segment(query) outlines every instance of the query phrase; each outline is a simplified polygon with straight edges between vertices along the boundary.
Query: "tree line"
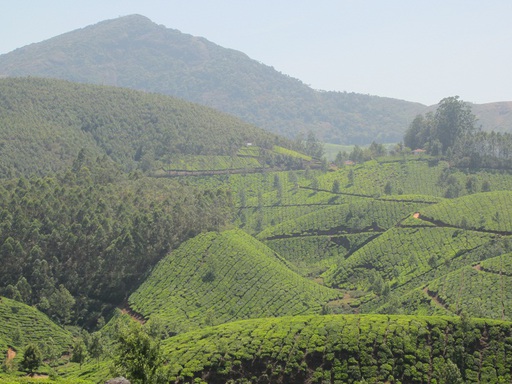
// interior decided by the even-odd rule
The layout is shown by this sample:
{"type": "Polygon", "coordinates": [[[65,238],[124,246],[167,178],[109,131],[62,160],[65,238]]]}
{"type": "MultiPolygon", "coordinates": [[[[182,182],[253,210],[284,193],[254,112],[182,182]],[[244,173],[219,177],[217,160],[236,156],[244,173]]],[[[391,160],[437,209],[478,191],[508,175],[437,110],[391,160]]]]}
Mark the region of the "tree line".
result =
{"type": "Polygon", "coordinates": [[[512,168],[512,133],[483,132],[477,125],[477,120],[469,104],[461,100],[458,96],[442,99],[436,111],[421,115],[417,115],[410,125],[404,136],[404,145],[412,149],[424,149],[428,153],[435,156],[445,156],[457,166],[468,168],[512,168]]]}

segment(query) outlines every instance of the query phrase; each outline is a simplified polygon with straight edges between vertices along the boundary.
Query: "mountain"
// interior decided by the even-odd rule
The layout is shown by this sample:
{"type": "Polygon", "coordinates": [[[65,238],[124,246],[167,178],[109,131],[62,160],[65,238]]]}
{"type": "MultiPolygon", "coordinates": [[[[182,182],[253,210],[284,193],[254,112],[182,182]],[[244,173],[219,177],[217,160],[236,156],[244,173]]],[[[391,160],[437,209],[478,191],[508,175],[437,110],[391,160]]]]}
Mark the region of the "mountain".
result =
{"type": "Polygon", "coordinates": [[[243,53],[221,47],[203,38],[187,35],[154,23],[139,14],[106,21],[61,35],[51,39],[24,47],[0,56],[0,76],[34,76],[60,78],[80,82],[120,86],[171,95],[216,108],[271,131],[294,138],[298,133],[312,131],[325,142],[362,144],[377,140],[384,143],[401,141],[403,133],[414,116],[426,109],[423,105],[395,99],[343,92],[326,92],[314,90],[298,80],[283,74],[273,68],[251,59],[243,53]]]}
{"type": "Polygon", "coordinates": [[[192,155],[232,155],[249,142],[264,147],[272,148],[274,144],[287,143],[284,139],[216,110],[167,96],[108,86],[88,85],[53,79],[21,78],[0,79],[0,177],[11,175],[46,174],[68,168],[82,148],[92,156],[106,156],[126,171],[137,169],[146,170],[160,168],[177,157],[192,155]]]}
{"type": "Polygon", "coordinates": [[[493,102],[495,103],[477,104],[470,104],[472,111],[478,119],[477,124],[482,126],[486,130],[493,130],[497,132],[512,132],[512,102],[493,102]]]}

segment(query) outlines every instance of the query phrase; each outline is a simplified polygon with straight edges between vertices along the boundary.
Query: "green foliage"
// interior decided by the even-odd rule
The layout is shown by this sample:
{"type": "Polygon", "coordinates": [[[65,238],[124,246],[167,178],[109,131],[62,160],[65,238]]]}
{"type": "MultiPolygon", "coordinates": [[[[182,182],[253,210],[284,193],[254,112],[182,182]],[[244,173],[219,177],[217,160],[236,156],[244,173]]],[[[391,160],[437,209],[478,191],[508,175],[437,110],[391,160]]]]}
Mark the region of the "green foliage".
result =
{"type": "MultiPolygon", "coordinates": [[[[230,162],[233,154],[248,142],[270,148],[275,144],[288,142],[262,130],[214,110],[166,96],[111,87],[86,85],[48,79],[22,78],[0,80],[0,93],[4,96],[0,101],[0,140],[1,156],[0,177],[8,177],[33,174],[46,174],[73,166],[76,170],[79,163],[73,161],[82,148],[95,157],[105,155],[125,170],[139,169],[145,171],[161,168],[178,155],[224,155],[223,161],[230,162]]],[[[237,168],[253,164],[255,159],[240,159],[237,168]]]]}
{"type": "Polygon", "coordinates": [[[404,228],[396,227],[387,231],[376,239],[359,249],[335,268],[327,272],[325,276],[329,284],[340,287],[368,289],[373,271],[393,285],[401,285],[425,273],[439,265],[446,263],[459,256],[461,252],[466,252],[483,244],[490,240],[491,235],[484,233],[468,231],[461,232],[457,229],[432,227],[418,228],[404,228]],[[430,258],[435,259],[435,264],[429,263],[430,258]]]}
{"type": "Polygon", "coordinates": [[[476,130],[475,125],[476,118],[471,111],[471,107],[457,96],[445,98],[441,100],[434,115],[428,113],[426,117],[417,116],[409,128],[404,137],[404,144],[412,149],[421,148],[428,148],[433,155],[446,154],[453,149],[458,140],[462,139],[466,136],[473,134],[476,130]]]}
{"type": "Polygon", "coordinates": [[[81,367],[88,355],[87,348],[82,338],[78,338],[73,345],[73,350],[72,354],[71,359],[72,362],[79,363],[81,367]]]}
{"type": "Polygon", "coordinates": [[[391,227],[395,224],[402,218],[424,206],[426,204],[403,201],[382,201],[371,199],[361,199],[353,198],[349,203],[318,209],[314,212],[304,215],[296,219],[289,220],[273,227],[269,227],[263,231],[259,233],[257,237],[261,239],[269,239],[283,237],[292,237],[296,235],[318,235],[322,234],[337,235],[347,233],[370,232],[380,232],[391,227]]]}
{"type": "Polygon", "coordinates": [[[329,383],[334,376],[342,382],[384,382],[392,377],[402,382],[419,383],[424,382],[451,383],[462,382],[469,383],[481,381],[494,382],[510,380],[511,363],[507,352],[511,345],[511,323],[442,317],[384,316],[375,315],[357,316],[328,315],[324,316],[302,316],[248,320],[190,332],[165,340],[164,349],[167,359],[172,362],[170,369],[177,382],[189,382],[196,378],[207,377],[218,382],[228,382],[239,377],[271,377],[280,382],[312,382],[326,378],[329,383]],[[489,343],[492,336],[492,348],[489,343]]]}
{"type": "Polygon", "coordinates": [[[160,350],[160,341],[153,339],[143,327],[135,321],[131,321],[126,325],[119,328],[117,336],[116,352],[114,360],[114,371],[116,375],[123,375],[135,384],[159,383],[161,375],[162,365],[163,362],[160,350]]]}
{"type": "Polygon", "coordinates": [[[11,180],[2,182],[0,189],[4,194],[0,204],[0,252],[2,259],[0,266],[0,292],[35,305],[62,324],[76,321],[91,327],[95,326],[97,318],[110,307],[120,302],[141,283],[149,269],[174,246],[199,232],[218,229],[231,220],[231,194],[220,186],[214,189],[190,187],[173,180],[141,178],[132,181],[119,176],[117,183],[101,183],[97,180],[102,171],[91,166],[91,178],[87,180],[77,178],[70,172],[51,177],[11,180]]]}
{"type": "Polygon", "coordinates": [[[481,230],[512,233],[512,192],[508,191],[496,191],[498,192],[480,193],[466,196],[453,200],[447,200],[443,202],[421,210],[421,216],[426,220],[431,220],[449,225],[455,227],[463,227],[477,230],[481,230]],[[463,220],[466,225],[460,225],[463,220]]]}
{"type": "Polygon", "coordinates": [[[149,277],[129,299],[130,306],[140,313],[151,318],[157,313],[174,333],[203,325],[217,324],[238,319],[268,316],[279,316],[306,313],[320,313],[323,304],[340,296],[337,292],[318,285],[292,272],[279,256],[259,241],[239,230],[217,233],[208,233],[200,235],[186,242],[160,262],[149,277]]]}
{"type": "Polygon", "coordinates": [[[24,349],[23,359],[20,364],[21,368],[28,372],[31,376],[39,367],[42,363],[43,358],[41,353],[37,345],[30,344],[24,349]]]}
{"type": "Polygon", "coordinates": [[[71,334],[67,331],[53,323],[47,316],[36,309],[16,301],[11,300],[4,297],[0,297],[0,328],[0,350],[6,350],[6,345],[10,345],[19,350],[21,350],[30,343],[42,346],[48,344],[52,339],[59,351],[59,357],[71,344],[71,334]]]}

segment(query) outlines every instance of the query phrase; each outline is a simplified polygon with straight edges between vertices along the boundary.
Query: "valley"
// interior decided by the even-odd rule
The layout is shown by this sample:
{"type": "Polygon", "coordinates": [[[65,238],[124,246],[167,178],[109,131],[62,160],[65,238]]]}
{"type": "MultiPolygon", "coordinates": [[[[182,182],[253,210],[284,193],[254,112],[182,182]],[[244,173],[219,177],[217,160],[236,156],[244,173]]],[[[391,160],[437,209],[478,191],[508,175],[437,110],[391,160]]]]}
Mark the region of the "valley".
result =
{"type": "Polygon", "coordinates": [[[509,109],[485,107],[485,118],[491,128],[480,129],[471,105],[455,97],[445,97],[433,111],[414,103],[364,95],[315,91],[239,53],[155,24],[139,15],[110,20],[0,56],[0,113],[0,383],[103,383],[120,375],[135,383],[353,383],[503,383],[512,381],[512,133],[493,124],[497,109],[505,126],[509,109]],[[119,67],[99,66],[94,60],[111,44],[119,46],[102,57],[119,67]],[[322,139],[340,151],[326,159],[322,139]],[[60,51],[61,67],[58,71],[49,58],[60,51]],[[149,46],[162,54],[148,57],[149,46]],[[378,143],[394,139],[392,146],[378,143]]]}

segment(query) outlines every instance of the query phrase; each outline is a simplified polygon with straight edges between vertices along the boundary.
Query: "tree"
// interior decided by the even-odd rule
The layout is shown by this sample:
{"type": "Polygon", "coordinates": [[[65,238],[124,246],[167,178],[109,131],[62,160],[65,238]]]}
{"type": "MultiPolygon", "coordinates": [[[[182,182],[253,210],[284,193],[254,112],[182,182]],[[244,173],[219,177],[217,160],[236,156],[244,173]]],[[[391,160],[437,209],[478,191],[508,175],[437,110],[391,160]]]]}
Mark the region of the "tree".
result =
{"type": "Polygon", "coordinates": [[[347,156],[347,154],[340,151],[339,151],[336,156],[334,163],[339,167],[343,166],[345,159],[347,156]]]}
{"type": "Polygon", "coordinates": [[[50,306],[48,310],[49,315],[55,319],[62,324],[67,324],[71,318],[71,310],[75,303],[75,300],[69,291],[61,284],[53,293],[48,299],[50,306]]]}
{"type": "Polygon", "coordinates": [[[317,139],[314,133],[310,131],[308,134],[305,146],[305,153],[310,156],[316,158],[320,159],[323,156],[324,152],[324,147],[322,143],[317,139]]]}
{"type": "Polygon", "coordinates": [[[357,145],[355,145],[353,149],[349,155],[349,159],[354,162],[359,163],[364,161],[364,152],[362,148],[357,145]]]}
{"type": "Polygon", "coordinates": [[[160,349],[160,340],[155,340],[138,322],[130,321],[127,325],[121,326],[118,332],[117,339],[117,352],[115,356],[114,365],[117,374],[121,374],[128,378],[132,383],[154,383],[154,379],[158,374],[158,369],[162,364],[162,355],[160,349]]]}
{"type": "Polygon", "coordinates": [[[429,140],[432,133],[433,128],[434,124],[433,114],[430,112],[425,115],[417,115],[410,125],[404,136],[404,145],[409,148],[413,149],[424,148],[429,140]]]}
{"type": "Polygon", "coordinates": [[[387,181],[387,182],[384,188],[384,192],[387,196],[388,195],[392,194],[392,185],[390,181],[387,181]]]}
{"type": "Polygon", "coordinates": [[[476,132],[475,124],[476,120],[475,116],[471,113],[471,107],[466,103],[461,100],[457,96],[441,99],[435,114],[427,113],[425,116],[419,115],[413,120],[404,136],[404,145],[412,149],[425,148],[431,155],[447,154],[449,149],[453,151],[458,141],[462,141],[466,140],[476,132]]]}
{"type": "Polygon", "coordinates": [[[441,142],[442,148],[442,153],[445,154],[449,148],[453,147],[457,139],[474,133],[476,117],[471,113],[471,107],[457,96],[442,99],[435,113],[435,137],[441,142]]]}
{"type": "Polygon", "coordinates": [[[339,193],[340,191],[340,181],[337,179],[336,178],[333,182],[332,191],[334,193],[339,193]]]}
{"type": "Polygon", "coordinates": [[[60,356],[60,352],[59,347],[52,337],[49,337],[41,347],[43,356],[44,359],[51,364],[55,362],[60,356]]]}
{"type": "Polygon", "coordinates": [[[386,155],[386,149],[383,144],[377,143],[374,140],[369,147],[369,150],[371,158],[381,157],[386,155]]]}
{"type": "Polygon", "coordinates": [[[469,176],[466,182],[466,189],[469,195],[470,194],[477,193],[478,191],[478,180],[476,177],[472,176],[469,176]]]}
{"type": "Polygon", "coordinates": [[[87,349],[83,339],[79,337],[75,342],[73,346],[73,351],[71,359],[72,362],[75,362],[80,364],[80,368],[82,366],[83,362],[85,362],[87,355],[87,349]]]}
{"type": "Polygon", "coordinates": [[[41,352],[37,346],[33,344],[29,344],[25,350],[23,359],[21,363],[21,367],[25,370],[31,375],[37,370],[42,363],[42,356],[41,352]]]}
{"type": "Polygon", "coordinates": [[[352,169],[351,168],[347,176],[349,183],[349,184],[353,184],[354,182],[354,173],[352,169]]]}

